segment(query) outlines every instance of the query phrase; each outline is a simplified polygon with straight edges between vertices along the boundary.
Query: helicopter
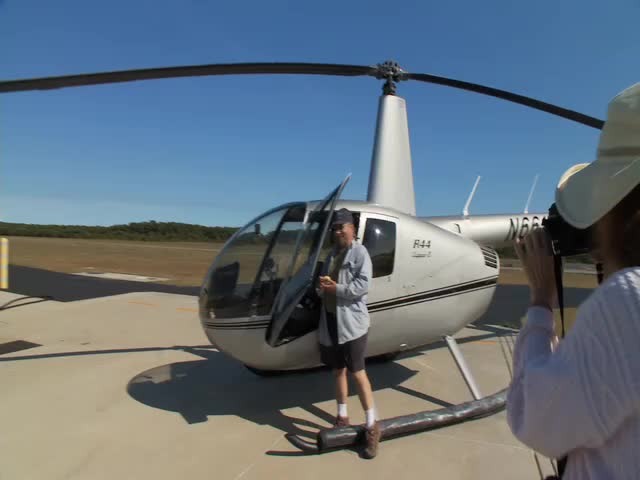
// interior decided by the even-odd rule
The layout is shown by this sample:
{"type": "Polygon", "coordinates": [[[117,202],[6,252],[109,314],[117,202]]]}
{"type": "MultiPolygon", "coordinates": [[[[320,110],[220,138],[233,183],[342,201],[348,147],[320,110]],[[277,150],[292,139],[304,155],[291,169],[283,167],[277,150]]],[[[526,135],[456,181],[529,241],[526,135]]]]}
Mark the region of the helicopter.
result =
{"type": "Polygon", "coordinates": [[[350,174],[322,200],[291,202],[269,209],[244,225],[227,241],[206,272],[198,297],[200,323],[211,344],[259,374],[312,368],[321,365],[317,339],[321,302],[315,291],[315,281],[332,244],[328,230],[334,210],[345,208],[351,211],[355,219],[356,239],[368,249],[373,267],[367,306],[371,320],[366,357],[393,356],[445,338],[475,398],[480,396],[451,335],[482,317],[492,303],[500,271],[500,259],[495,249],[508,245],[542,224],[547,212],[528,214],[528,202],[523,213],[471,216],[468,209],[478,184],[477,180],[461,215],[437,217],[418,217],[416,211],[406,100],[397,94],[398,82],[411,80],[451,87],[503,99],[599,129],[604,125],[602,120],[521,95],[481,85],[428,74],[410,73],[391,60],[372,66],[302,63],[245,63],[156,68],[18,80],[0,81],[0,93],[7,93],[179,77],[240,74],[280,74],[368,76],[384,82],[379,102],[366,200],[351,201],[340,198],[350,174]]]}

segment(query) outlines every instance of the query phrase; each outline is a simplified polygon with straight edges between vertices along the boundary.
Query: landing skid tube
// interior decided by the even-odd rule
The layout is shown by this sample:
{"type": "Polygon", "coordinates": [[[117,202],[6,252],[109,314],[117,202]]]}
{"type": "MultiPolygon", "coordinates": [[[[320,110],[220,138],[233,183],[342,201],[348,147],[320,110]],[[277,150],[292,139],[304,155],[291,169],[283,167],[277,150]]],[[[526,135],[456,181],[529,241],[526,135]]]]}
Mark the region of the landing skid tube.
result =
{"type": "MultiPolygon", "coordinates": [[[[473,396],[474,400],[449,407],[386,419],[379,421],[381,440],[385,440],[401,436],[435,429],[485,417],[496,413],[504,409],[506,402],[507,388],[480,399],[480,393],[454,338],[450,337],[444,338],[473,396]]],[[[364,437],[365,429],[363,425],[352,426],[320,430],[317,435],[315,444],[294,435],[287,435],[288,440],[296,447],[303,451],[310,453],[321,453],[331,450],[349,447],[360,443],[364,437]]]]}

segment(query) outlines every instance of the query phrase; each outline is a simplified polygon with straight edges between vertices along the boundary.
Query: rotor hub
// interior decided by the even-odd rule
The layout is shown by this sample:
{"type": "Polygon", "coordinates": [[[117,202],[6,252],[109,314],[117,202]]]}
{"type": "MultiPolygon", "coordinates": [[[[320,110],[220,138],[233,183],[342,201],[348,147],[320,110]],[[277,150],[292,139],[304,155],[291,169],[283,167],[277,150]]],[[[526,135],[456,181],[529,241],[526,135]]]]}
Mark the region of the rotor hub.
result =
{"type": "Polygon", "coordinates": [[[396,95],[396,83],[406,79],[407,72],[401,68],[399,64],[391,59],[380,64],[376,65],[376,72],[375,77],[378,79],[384,79],[386,81],[383,87],[383,95],[396,95]]]}

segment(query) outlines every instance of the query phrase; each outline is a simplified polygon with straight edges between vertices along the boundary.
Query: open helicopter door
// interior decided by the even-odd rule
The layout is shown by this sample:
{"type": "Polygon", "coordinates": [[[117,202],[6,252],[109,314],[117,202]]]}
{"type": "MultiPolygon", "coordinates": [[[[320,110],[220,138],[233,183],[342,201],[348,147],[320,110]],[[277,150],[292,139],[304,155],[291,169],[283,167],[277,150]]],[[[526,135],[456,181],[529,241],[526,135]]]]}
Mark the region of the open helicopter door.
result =
{"type": "Polygon", "coordinates": [[[271,346],[276,346],[283,329],[292,313],[312,284],[319,256],[323,246],[336,203],[351,177],[350,173],[315,209],[306,216],[302,233],[298,238],[289,271],[276,297],[271,323],[267,336],[267,343],[271,346]],[[313,243],[313,247],[304,263],[292,277],[291,274],[293,267],[297,262],[302,246],[309,243],[308,235],[319,235],[313,243]],[[318,228],[311,228],[314,222],[318,222],[320,217],[318,228]],[[326,209],[326,215],[320,216],[326,209]]]}

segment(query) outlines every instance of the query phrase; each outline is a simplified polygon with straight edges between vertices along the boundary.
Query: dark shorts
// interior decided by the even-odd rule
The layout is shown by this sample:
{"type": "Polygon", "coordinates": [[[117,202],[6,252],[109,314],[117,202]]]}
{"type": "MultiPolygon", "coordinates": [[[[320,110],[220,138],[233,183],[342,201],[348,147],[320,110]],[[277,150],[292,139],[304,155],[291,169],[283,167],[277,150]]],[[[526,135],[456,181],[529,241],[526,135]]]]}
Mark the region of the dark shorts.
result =
{"type": "MultiPolygon", "coordinates": [[[[324,364],[333,369],[341,369],[346,367],[351,372],[357,372],[365,368],[365,352],[367,344],[368,333],[358,338],[343,344],[338,344],[331,327],[329,327],[332,343],[331,347],[320,344],[321,359],[324,364]]],[[[327,318],[330,326],[333,319],[327,318]]]]}

